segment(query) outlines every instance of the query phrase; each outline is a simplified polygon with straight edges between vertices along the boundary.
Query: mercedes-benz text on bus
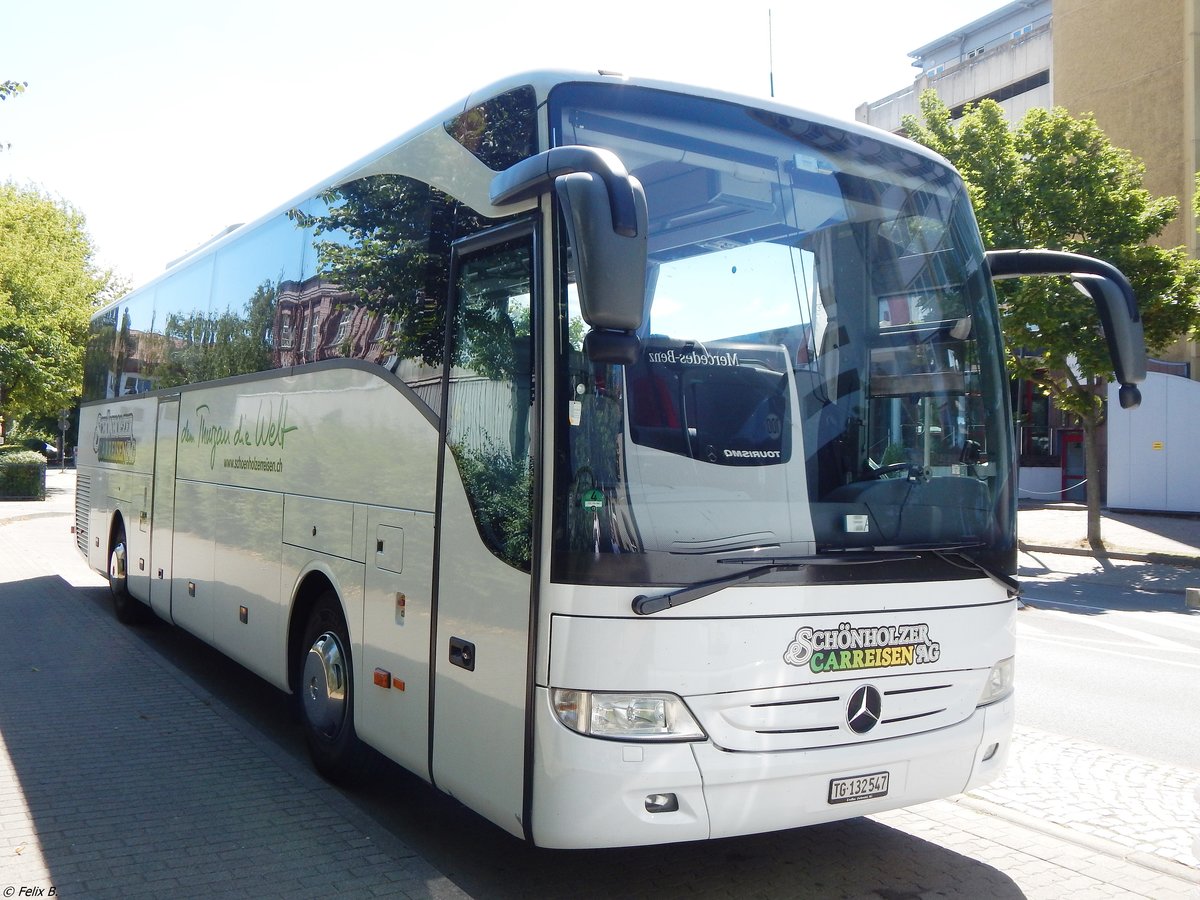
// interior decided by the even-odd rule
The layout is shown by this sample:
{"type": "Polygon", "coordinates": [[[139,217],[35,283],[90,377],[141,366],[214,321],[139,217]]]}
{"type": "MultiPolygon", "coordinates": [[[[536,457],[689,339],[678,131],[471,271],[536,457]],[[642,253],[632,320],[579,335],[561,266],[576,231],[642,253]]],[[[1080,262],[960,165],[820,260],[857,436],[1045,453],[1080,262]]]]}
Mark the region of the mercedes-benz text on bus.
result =
{"type": "Polygon", "coordinates": [[[605,75],[536,73],[488,88],[272,213],[205,246],[95,316],[88,352],[79,449],[77,543],[91,565],[109,576],[118,617],[132,622],[149,612],[186,629],[296,698],[315,765],[332,779],[354,773],[363,741],[512,833],[549,847],[592,847],[705,839],[841,819],[954,794],[995,777],[1006,760],[1013,720],[1016,490],[1011,420],[993,276],[1069,273],[1098,303],[1129,403],[1145,368],[1136,308],[1121,273],[1089,258],[1044,252],[985,253],[962,180],[942,158],[900,138],[759,101],[605,75]]]}

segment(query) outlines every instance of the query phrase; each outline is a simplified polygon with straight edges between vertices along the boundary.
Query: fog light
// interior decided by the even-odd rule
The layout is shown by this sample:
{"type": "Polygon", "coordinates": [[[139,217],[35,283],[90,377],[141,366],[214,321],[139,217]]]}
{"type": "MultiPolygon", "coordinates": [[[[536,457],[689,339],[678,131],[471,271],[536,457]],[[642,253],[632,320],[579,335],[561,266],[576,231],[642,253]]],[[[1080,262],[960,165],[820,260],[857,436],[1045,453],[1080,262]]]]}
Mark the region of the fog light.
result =
{"type": "Polygon", "coordinates": [[[645,800],[645,807],[648,812],[653,813],[673,812],[678,811],[679,807],[677,796],[673,793],[655,793],[647,796],[645,800]]]}
{"type": "Polygon", "coordinates": [[[996,754],[999,748],[999,743],[993,743],[985,752],[982,758],[983,763],[992,759],[996,754]]]}

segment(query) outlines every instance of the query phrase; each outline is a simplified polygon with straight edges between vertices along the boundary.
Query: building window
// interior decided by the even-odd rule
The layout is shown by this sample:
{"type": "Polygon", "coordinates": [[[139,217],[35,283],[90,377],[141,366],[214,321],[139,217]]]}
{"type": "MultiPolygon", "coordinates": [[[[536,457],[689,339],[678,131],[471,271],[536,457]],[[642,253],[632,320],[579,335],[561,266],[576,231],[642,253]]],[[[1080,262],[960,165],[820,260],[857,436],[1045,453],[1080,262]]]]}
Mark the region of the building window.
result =
{"type": "Polygon", "coordinates": [[[281,312],[280,337],[280,347],[283,349],[290,349],[293,344],[293,329],[292,314],[291,310],[286,310],[281,312]]]}
{"type": "Polygon", "coordinates": [[[346,312],[341,315],[336,333],[333,342],[335,347],[340,347],[347,338],[349,334],[351,321],[352,316],[350,312],[346,312]]]}
{"type": "Polygon", "coordinates": [[[985,47],[981,46],[971,51],[967,52],[966,57],[968,60],[982,55],[985,51],[985,47]]]}
{"type": "Polygon", "coordinates": [[[310,314],[305,323],[304,330],[304,335],[301,350],[314,351],[317,347],[319,336],[319,325],[317,308],[314,306],[309,309],[310,314]]]}
{"type": "Polygon", "coordinates": [[[943,73],[945,68],[944,64],[938,65],[927,70],[926,69],[926,74],[929,78],[943,73]]]}
{"type": "Polygon", "coordinates": [[[385,315],[380,317],[377,329],[375,334],[373,340],[377,342],[385,340],[388,336],[390,331],[390,319],[385,315]]]}
{"type": "Polygon", "coordinates": [[[1023,28],[1013,31],[1011,36],[1013,39],[1017,39],[1031,32],[1033,27],[1032,23],[1025,25],[1023,28]]]}

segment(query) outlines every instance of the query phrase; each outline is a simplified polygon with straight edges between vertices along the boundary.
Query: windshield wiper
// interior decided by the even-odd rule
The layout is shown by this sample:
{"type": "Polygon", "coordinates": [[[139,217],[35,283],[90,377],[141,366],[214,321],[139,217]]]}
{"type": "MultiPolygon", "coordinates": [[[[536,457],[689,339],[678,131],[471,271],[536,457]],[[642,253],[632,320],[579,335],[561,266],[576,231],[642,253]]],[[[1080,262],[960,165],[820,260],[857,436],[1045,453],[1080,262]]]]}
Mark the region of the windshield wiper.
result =
{"type": "Polygon", "coordinates": [[[893,561],[899,558],[919,558],[913,555],[898,557],[893,551],[880,555],[856,552],[836,555],[741,559],[729,558],[718,560],[723,564],[753,565],[754,567],[742,572],[697,583],[655,596],[639,595],[632,600],[632,610],[639,615],[649,615],[703,598],[730,586],[754,580],[775,572],[792,572],[808,566],[832,566],[865,564],[893,561]]]}
{"type": "Polygon", "coordinates": [[[703,598],[731,586],[751,581],[776,572],[792,572],[808,566],[845,566],[919,559],[922,553],[931,553],[951,565],[962,568],[951,556],[956,557],[1005,588],[1011,597],[1020,596],[1021,588],[1014,579],[995,572],[967,555],[962,551],[986,546],[979,542],[962,543],[848,548],[813,556],[726,558],[717,561],[722,564],[754,567],[738,573],[692,584],[657,596],[639,595],[632,600],[632,610],[639,615],[649,615],[703,598]]]}
{"type": "Polygon", "coordinates": [[[994,571],[959,550],[949,550],[945,548],[931,550],[935,555],[952,565],[959,566],[947,555],[951,553],[970,567],[982,573],[995,582],[1006,589],[1010,599],[1019,598],[1022,593],[1022,586],[1013,578],[994,571]]]}

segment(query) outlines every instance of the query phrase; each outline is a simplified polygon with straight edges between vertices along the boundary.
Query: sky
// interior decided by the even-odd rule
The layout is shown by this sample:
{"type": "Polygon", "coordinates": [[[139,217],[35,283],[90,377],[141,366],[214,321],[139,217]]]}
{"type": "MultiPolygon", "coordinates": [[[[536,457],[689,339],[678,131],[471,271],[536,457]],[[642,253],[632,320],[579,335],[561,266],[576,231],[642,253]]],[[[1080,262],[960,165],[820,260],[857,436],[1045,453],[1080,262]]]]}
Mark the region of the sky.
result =
{"type": "Polygon", "coordinates": [[[767,98],[801,108],[852,121],[857,106],[910,86],[916,74],[907,53],[1005,4],[1003,0],[842,0],[738,0],[734,3],[610,0],[602,4],[530,0],[131,0],[0,0],[0,80],[28,81],[27,91],[0,104],[0,180],[37,188],[84,214],[99,264],[135,287],[231,224],[256,220],[481,87],[515,73],[535,69],[607,70],[767,98]]]}

